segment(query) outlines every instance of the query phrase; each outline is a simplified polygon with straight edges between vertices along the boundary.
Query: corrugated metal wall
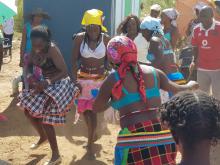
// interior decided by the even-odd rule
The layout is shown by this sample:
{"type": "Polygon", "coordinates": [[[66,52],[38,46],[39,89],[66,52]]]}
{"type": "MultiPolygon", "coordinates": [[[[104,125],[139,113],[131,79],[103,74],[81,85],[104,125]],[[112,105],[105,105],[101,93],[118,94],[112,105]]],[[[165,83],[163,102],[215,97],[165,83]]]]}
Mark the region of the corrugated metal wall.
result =
{"type": "Polygon", "coordinates": [[[69,69],[71,64],[70,62],[71,60],[72,44],[72,35],[78,31],[80,29],[81,25],[81,21],[83,14],[85,10],[95,8],[100,9],[104,11],[106,17],[105,22],[105,24],[108,28],[109,32],[111,32],[111,7],[112,1],[110,0],[24,0],[24,15],[26,15],[35,8],[39,8],[39,7],[48,12],[52,19],[50,21],[44,22],[48,25],[52,32],[54,41],[55,41],[60,48],[68,65],[69,69]]]}

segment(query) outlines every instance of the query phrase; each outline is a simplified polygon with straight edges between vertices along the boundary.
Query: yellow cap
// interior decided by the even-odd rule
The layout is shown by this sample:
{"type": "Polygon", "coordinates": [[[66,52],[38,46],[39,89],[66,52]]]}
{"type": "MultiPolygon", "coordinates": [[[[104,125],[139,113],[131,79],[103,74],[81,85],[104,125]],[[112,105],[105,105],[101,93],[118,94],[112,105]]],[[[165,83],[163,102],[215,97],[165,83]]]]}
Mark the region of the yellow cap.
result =
{"type": "Polygon", "coordinates": [[[103,22],[102,18],[103,14],[103,11],[96,9],[90,9],[92,10],[87,10],[84,14],[82,21],[82,23],[81,24],[85,26],[92,25],[92,24],[101,26],[103,32],[107,32],[107,29],[104,25],[103,27],[103,22]]]}

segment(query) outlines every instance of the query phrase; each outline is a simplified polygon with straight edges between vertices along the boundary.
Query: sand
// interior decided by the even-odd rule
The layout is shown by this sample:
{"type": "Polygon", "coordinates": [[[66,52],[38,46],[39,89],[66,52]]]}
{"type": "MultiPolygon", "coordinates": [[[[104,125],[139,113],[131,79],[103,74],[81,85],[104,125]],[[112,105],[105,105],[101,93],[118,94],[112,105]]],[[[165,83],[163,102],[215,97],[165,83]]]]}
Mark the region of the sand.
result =
{"type": "MultiPolygon", "coordinates": [[[[21,73],[21,68],[18,66],[19,62],[19,40],[15,39],[13,54],[13,59],[9,62],[8,58],[4,59],[5,64],[4,64],[0,73],[0,112],[8,117],[8,121],[0,122],[0,165],[10,164],[15,165],[40,165],[50,158],[50,149],[48,144],[46,144],[40,148],[33,151],[29,149],[30,145],[38,140],[38,136],[30,124],[25,117],[22,111],[21,111],[16,107],[17,99],[10,97],[11,91],[11,82],[13,78],[21,73]]],[[[107,129],[103,132],[103,136],[96,142],[95,146],[96,160],[87,160],[85,156],[86,151],[83,147],[86,143],[86,128],[83,119],[76,125],[73,124],[74,118],[74,110],[68,114],[67,120],[67,124],[64,126],[56,128],[58,144],[63,161],[62,162],[63,165],[109,165],[113,164],[114,151],[114,147],[119,129],[119,125],[108,124],[107,129]]],[[[212,159],[212,165],[220,165],[220,157],[218,156],[220,152],[215,151],[211,153],[212,159]]],[[[98,124],[103,124],[100,120],[98,124]]],[[[220,151],[219,146],[217,151],[220,151]]]]}

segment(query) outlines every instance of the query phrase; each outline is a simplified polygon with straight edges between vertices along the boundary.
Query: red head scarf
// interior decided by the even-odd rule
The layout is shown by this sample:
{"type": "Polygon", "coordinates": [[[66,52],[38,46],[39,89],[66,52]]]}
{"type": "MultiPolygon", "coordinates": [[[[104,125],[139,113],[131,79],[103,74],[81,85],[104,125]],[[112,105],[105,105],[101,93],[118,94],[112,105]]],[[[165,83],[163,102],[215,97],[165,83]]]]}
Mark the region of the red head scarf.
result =
{"type": "Polygon", "coordinates": [[[144,102],[146,102],[146,95],[145,88],[142,71],[138,63],[137,58],[137,49],[135,43],[130,39],[124,36],[117,36],[110,40],[107,47],[107,52],[109,60],[113,62],[115,64],[119,65],[118,69],[117,69],[119,76],[120,80],[115,84],[112,90],[112,92],[113,96],[117,99],[121,99],[120,98],[122,94],[122,85],[127,72],[132,71],[133,76],[136,80],[138,82],[138,86],[141,97],[144,102]]]}

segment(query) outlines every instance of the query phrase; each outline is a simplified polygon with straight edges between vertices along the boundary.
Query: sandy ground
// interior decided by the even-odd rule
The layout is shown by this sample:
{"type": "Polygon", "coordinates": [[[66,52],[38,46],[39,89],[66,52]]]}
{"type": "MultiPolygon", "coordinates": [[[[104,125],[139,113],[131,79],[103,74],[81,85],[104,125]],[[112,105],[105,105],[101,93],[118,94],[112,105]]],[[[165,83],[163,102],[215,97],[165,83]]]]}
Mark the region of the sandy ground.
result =
{"type": "MultiPolygon", "coordinates": [[[[19,59],[19,40],[15,40],[13,55],[12,61],[8,63],[9,59],[4,59],[5,63],[2,68],[2,72],[0,72],[0,113],[2,113],[8,117],[8,121],[2,122],[0,124],[0,165],[12,164],[13,165],[40,165],[50,158],[50,149],[48,144],[34,151],[29,150],[30,145],[38,140],[38,136],[32,127],[26,119],[22,111],[21,111],[16,107],[17,99],[10,97],[11,91],[11,82],[13,78],[21,73],[21,69],[18,67],[19,59]]],[[[63,161],[62,164],[65,165],[109,165],[113,164],[113,160],[114,146],[119,128],[117,125],[108,124],[108,129],[104,132],[102,137],[96,142],[95,146],[96,160],[91,161],[85,158],[86,151],[82,148],[86,143],[86,128],[84,122],[80,121],[77,125],[73,125],[74,111],[69,113],[67,123],[64,127],[60,127],[56,128],[58,144],[63,161]]],[[[220,155],[220,152],[212,151],[211,158],[212,156],[212,165],[220,165],[220,157],[217,156],[220,155]]],[[[217,151],[220,151],[219,146],[217,151]]],[[[99,124],[103,124],[100,121],[99,124]]]]}
{"type": "MultiPolygon", "coordinates": [[[[4,164],[23,165],[25,164],[30,165],[40,165],[50,158],[50,149],[48,144],[37,150],[33,151],[29,150],[30,145],[38,140],[38,136],[32,127],[26,119],[22,111],[21,111],[16,107],[17,99],[10,97],[11,91],[11,82],[13,78],[17,76],[21,73],[21,69],[18,67],[19,61],[19,49],[18,45],[19,41],[15,40],[13,55],[13,58],[11,62],[9,62],[9,58],[4,59],[5,64],[4,64],[0,73],[0,113],[2,113],[8,117],[8,121],[0,123],[0,165],[4,164]]],[[[79,165],[106,165],[113,164],[113,156],[114,146],[119,128],[117,125],[108,125],[108,129],[103,133],[104,135],[96,142],[95,147],[95,151],[97,159],[93,161],[89,161],[85,159],[86,150],[82,148],[86,143],[86,128],[83,120],[79,121],[77,125],[73,125],[74,115],[74,110],[68,114],[67,120],[67,124],[64,126],[56,128],[58,144],[63,161],[62,164],[66,165],[70,164],[79,165]]]]}

